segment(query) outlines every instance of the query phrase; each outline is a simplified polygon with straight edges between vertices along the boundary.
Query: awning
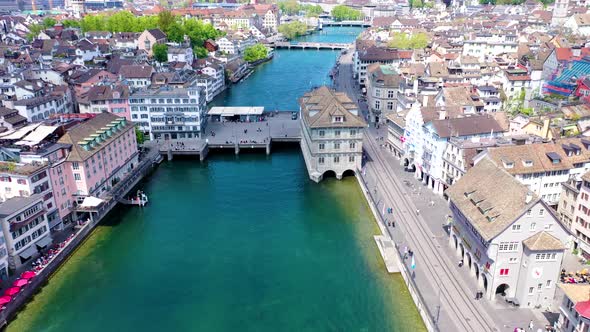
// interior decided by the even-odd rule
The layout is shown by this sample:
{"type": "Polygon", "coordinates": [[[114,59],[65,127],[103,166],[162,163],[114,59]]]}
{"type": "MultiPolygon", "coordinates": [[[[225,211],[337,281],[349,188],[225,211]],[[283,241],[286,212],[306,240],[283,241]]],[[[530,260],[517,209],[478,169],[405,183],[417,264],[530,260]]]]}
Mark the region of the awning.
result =
{"type": "Polygon", "coordinates": [[[15,144],[18,145],[34,145],[38,144],[48,136],[54,132],[59,127],[55,126],[51,126],[41,125],[26,136],[20,141],[15,144]]]}
{"type": "Polygon", "coordinates": [[[105,201],[101,199],[96,197],[90,196],[87,197],[85,197],[84,200],[80,206],[84,208],[93,208],[97,207],[103,203],[105,201]]]}
{"type": "Polygon", "coordinates": [[[52,242],[52,238],[49,236],[47,236],[36,242],[36,246],[40,248],[44,248],[51,244],[52,242]]]}
{"type": "Polygon", "coordinates": [[[30,246],[24,250],[20,253],[19,254],[20,257],[24,259],[27,259],[34,255],[37,251],[34,246],[30,246]]]}

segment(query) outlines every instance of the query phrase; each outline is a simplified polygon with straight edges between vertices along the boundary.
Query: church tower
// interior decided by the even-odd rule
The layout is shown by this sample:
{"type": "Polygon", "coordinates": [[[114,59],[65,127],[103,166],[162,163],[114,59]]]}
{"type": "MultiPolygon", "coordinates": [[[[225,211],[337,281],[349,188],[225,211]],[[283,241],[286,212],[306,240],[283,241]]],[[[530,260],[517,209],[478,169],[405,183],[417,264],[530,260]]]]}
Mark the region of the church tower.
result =
{"type": "Polygon", "coordinates": [[[567,18],[569,2],[569,0],[556,0],[554,4],[553,11],[553,13],[551,25],[554,26],[562,26],[565,22],[567,18]]]}

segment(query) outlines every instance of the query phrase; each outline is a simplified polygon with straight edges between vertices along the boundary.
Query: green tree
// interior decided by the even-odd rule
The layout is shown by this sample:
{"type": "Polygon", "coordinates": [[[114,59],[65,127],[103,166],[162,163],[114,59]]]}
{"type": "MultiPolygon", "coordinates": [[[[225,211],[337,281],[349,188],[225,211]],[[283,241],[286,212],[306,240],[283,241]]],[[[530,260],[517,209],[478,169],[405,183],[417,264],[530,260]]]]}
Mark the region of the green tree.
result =
{"type": "Polygon", "coordinates": [[[209,52],[208,51],[205,47],[196,45],[195,47],[194,45],[193,51],[197,58],[205,58],[207,57],[209,52]]]}
{"type": "Polygon", "coordinates": [[[405,33],[395,33],[392,39],[388,44],[389,47],[399,49],[421,49],[425,48],[428,44],[429,40],[428,41],[428,36],[424,33],[418,33],[413,35],[409,35],[405,33]]]}
{"type": "Polygon", "coordinates": [[[268,51],[267,47],[262,44],[258,43],[254,45],[249,47],[247,47],[244,51],[244,60],[248,62],[252,62],[264,59],[268,56],[268,51]]]}
{"type": "Polygon", "coordinates": [[[321,6],[317,5],[304,5],[302,8],[302,9],[306,14],[307,17],[317,17],[322,14],[324,13],[324,12],[321,6]]]}
{"type": "Polygon", "coordinates": [[[157,14],[159,28],[166,33],[168,33],[169,29],[172,24],[176,22],[176,18],[169,10],[165,10],[157,14]]]}
{"type": "Polygon", "coordinates": [[[171,41],[179,43],[183,42],[185,36],[183,27],[177,22],[173,22],[168,28],[166,32],[169,41],[171,41]]]}
{"type": "Polygon", "coordinates": [[[66,28],[80,27],[80,23],[78,20],[66,19],[61,22],[65,29],[66,28]]]}
{"type": "Polygon", "coordinates": [[[54,18],[48,17],[47,17],[43,20],[42,24],[45,28],[49,28],[54,27],[57,22],[54,18]]]}
{"type": "Polygon", "coordinates": [[[300,7],[297,1],[298,0],[284,0],[286,1],[282,1],[278,2],[279,9],[280,9],[283,14],[290,15],[296,15],[300,12],[300,7]]]}
{"type": "Polygon", "coordinates": [[[33,24],[29,26],[29,33],[27,34],[27,38],[30,42],[31,41],[37,37],[42,30],[43,32],[44,27],[42,25],[38,24],[33,24]]]}
{"type": "Polygon", "coordinates": [[[350,7],[343,5],[336,5],[332,10],[331,14],[334,20],[338,21],[349,20],[359,20],[363,17],[362,16],[361,12],[350,7]]]}
{"type": "Polygon", "coordinates": [[[292,39],[299,36],[305,35],[307,32],[307,25],[301,22],[297,21],[294,21],[289,23],[283,24],[278,27],[278,31],[286,38],[288,39],[292,39]]]}
{"type": "Polygon", "coordinates": [[[140,145],[144,143],[146,139],[145,138],[145,134],[137,127],[135,127],[135,132],[136,136],[137,144],[140,145]]]}
{"type": "Polygon", "coordinates": [[[155,44],[152,49],[155,60],[161,63],[163,62],[167,62],[168,46],[165,44],[155,44]]]}

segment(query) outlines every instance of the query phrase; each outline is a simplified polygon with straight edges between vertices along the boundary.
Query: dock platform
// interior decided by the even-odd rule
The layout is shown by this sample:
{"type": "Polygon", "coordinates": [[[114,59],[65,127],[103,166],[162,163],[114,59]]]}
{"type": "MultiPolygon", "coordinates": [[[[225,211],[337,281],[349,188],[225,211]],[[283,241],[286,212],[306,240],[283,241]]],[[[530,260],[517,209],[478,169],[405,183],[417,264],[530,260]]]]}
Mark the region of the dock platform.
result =
{"type": "Polygon", "coordinates": [[[233,150],[237,155],[243,149],[258,149],[270,154],[272,145],[278,143],[298,143],[300,139],[300,120],[291,118],[293,112],[284,111],[280,112],[269,112],[264,114],[264,120],[248,122],[209,121],[202,138],[197,139],[193,138],[177,139],[160,141],[160,154],[172,160],[174,156],[198,156],[201,161],[205,160],[210,150],[233,150]]]}
{"type": "Polygon", "coordinates": [[[399,264],[400,264],[398,255],[395,247],[393,242],[389,239],[382,235],[375,235],[374,239],[378,247],[380,253],[383,259],[388,272],[389,273],[400,273],[399,264]]]}

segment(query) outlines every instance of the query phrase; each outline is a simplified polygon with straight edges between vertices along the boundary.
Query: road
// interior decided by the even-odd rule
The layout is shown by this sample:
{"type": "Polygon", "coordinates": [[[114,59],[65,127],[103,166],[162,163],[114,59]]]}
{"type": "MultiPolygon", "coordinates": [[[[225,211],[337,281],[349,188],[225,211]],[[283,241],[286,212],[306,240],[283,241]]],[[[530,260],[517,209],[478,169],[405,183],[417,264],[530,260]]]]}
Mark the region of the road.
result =
{"type": "MultiPolygon", "coordinates": [[[[475,280],[464,270],[460,272],[447,239],[442,231],[445,214],[448,209],[442,200],[437,199],[438,206],[430,208],[422,200],[431,199],[426,187],[412,193],[402,181],[402,177],[393,171],[394,161],[381,147],[377,137],[384,136],[383,129],[379,131],[374,128],[365,130],[364,150],[368,157],[365,169],[369,188],[375,190],[378,209],[385,207],[393,207],[393,214],[389,214],[385,217],[396,222],[396,227],[386,227],[392,239],[402,248],[406,246],[414,252],[416,265],[414,279],[425,301],[434,320],[441,331],[513,331],[516,326],[527,326],[530,318],[538,322],[529,310],[494,307],[488,300],[475,300],[475,280]],[[417,215],[417,203],[423,212],[417,215]],[[426,191],[420,196],[412,195],[421,195],[420,190],[426,191]],[[428,227],[433,224],[437,226],[428,227]]],[[[360,90],[352,76],[352,50],[340,58],[340,62],[334,85],[337,90],[345,92],[354,100],[359,100],[360,90]]],[[[360,100],[359,106],[363,117],[367,118],[367,104],[360,100]]],[[[405,264],[411,264],[408,259],[405,264]]]]}

